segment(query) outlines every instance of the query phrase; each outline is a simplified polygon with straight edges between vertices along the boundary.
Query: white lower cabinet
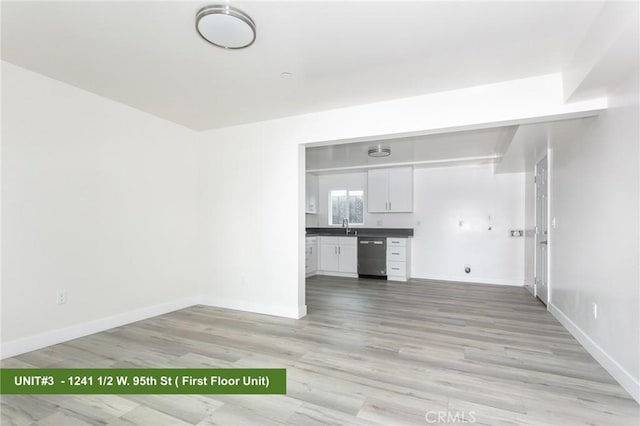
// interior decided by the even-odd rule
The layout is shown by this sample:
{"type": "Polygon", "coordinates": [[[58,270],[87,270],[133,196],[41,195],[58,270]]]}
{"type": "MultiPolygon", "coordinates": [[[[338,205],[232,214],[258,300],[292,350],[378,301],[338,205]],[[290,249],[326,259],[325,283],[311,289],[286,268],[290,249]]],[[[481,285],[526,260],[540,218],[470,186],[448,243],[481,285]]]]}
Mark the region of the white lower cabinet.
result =
{"type": "Polygon", "coordinates": [[[387,279],[395,281],[407,281],[410,275],[410,238],[387,238],[387,279]]]}
{"type": "MultiPolygon", "coordinates": [[[[338,246],[335,244],[326,244],[321,242],[320,249],[320,265],[319,269],[322,271],[339,271],[339,263],[338,246]]],[[[321,240],[324,238],[321,236],[321,240]]]]}
{"type": "Polygon", "coordinates": [[[353,237],[344,237],[322,236],[319,239],[320,252],[319,269],[319,273],[327,275],[350,276],[357,277],[357,238],[353,237]]]}
{"type": "Polygon", "coordinates": [[[339,245],[339,272],[357,274],[357,238],[344,238],[350,240],[351,244],[339,245]]]}
{"type": "Polygon", "coordinates": [[[305,274],[307,277],[317,274],[318,264],[318,237],[307,237],[305,247],[305,274]]]}

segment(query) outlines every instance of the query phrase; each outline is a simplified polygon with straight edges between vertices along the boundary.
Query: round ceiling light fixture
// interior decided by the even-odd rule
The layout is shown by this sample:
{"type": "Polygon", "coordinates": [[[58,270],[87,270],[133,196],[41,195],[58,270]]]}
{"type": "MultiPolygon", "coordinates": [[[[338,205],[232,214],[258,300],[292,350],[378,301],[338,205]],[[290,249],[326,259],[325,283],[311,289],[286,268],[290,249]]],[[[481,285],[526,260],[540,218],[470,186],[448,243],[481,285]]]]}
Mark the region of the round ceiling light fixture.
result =
{"type": "Polygon", "coordinates": [[[208,42],[216,46],[227,49],[240,49],[248,47],[255,41],[256,35],[256,26],[252,19],[245,13],[237,9],[227,5],[213,5],[202,8],[196,15],[196,28],[199,34],[208,42]]]}
{"type": "Polygon", "coordinates": [[[385,157],[390,155],[391,154],[391,150],[389,147],[385,147],[381,145],[377,145],[368,149],[368,155],[371,157],[385,157]]]}

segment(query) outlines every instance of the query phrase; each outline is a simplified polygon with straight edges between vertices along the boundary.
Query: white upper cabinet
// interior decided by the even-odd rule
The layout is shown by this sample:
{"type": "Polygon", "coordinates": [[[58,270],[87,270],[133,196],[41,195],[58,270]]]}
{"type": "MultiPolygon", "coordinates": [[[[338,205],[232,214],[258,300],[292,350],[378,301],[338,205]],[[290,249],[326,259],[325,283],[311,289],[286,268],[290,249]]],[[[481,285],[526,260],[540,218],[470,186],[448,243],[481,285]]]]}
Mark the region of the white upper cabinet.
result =
{"type": "Polygon", "coordinates": [[[372,213],[375,212],[387,212],[388,202],[388,169],[376,169],[374,170],[368,170],[368,180],[367,184],[368,188],[367,197],[368,212],[372,213]]]}
{"type": "Polygon", "coordinates": [[[413,171],[412,167],[403,167],[401,168],[397,168],[389,169],[389,211],[394,212],[413,212],[413,171]]]}
{"type": "Polygon", "coordinates": [[[317,214],[318,208],[318,194],[319,190],[318,185],[318,176],[311,174],[306,174],[306,192],[305,213],[317,214]]]}
{"type": "Polygon", "coordinates": [[[373,213],[408,212],[412,212],[413,208],[413,171],[412,167],[398,167],[396,168],[368,170],[368,191],[367,195],[368,205],[368,212],[373,213]]]}

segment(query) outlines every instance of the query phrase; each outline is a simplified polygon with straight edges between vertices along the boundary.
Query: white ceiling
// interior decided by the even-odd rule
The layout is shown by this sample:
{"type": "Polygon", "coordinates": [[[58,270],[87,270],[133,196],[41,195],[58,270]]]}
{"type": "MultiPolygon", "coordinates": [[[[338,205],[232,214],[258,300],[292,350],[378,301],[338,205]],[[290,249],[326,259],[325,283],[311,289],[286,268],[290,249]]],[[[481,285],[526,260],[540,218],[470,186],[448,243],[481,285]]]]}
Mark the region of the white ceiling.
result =
{"type": "Polygon", "coordinates": [[[594,123],[595,117],[580,118],[554,121],[549,122],[518,126],[509,145],[502,158],[495,168],[495,173],[514,173],[533,170],[536,163],[546,155],[552,141],[558,142],[572,140],[580,140],[586,132],[590,132],[590,125],[594,123]]]}
{"type": "Polygon", "coordinates": [[[562,71],[602,6],[602,2],[274,2],[229,2],[249,14],[257,24],[257,42],[246,50],[224,51],[205,42],[196,34],[194,17],[199,8],[215,2],[2,2],[2,59],[197,130],[207,129],[476,85],[562,71]],[[279,78],[284,71],[294,74],[290,79],[279,78]]]}

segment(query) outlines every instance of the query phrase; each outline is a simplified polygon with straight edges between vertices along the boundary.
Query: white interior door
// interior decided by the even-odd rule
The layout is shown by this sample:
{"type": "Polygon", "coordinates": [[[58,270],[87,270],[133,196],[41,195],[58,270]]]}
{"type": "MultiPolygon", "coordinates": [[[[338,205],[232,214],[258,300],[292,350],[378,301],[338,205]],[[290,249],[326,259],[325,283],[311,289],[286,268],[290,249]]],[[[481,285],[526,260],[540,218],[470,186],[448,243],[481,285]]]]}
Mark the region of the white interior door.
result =
{"type": "Polygon", "coordinates": [[[547,156],[537,163],[535,172],[536,192],[536,227],[535,242],[536,246],[535,255],[535,295],[546,305],[548,301],[548,169],[547,156]]]}

